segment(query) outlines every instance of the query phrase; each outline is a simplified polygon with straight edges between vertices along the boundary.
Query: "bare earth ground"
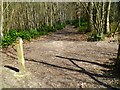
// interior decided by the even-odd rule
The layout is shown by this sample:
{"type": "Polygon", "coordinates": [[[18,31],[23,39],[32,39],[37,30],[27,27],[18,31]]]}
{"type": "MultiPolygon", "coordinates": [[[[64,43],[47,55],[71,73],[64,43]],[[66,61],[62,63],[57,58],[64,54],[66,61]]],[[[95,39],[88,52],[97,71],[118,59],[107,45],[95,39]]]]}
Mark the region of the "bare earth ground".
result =
{"type": "Polygon", "coordinates": [[[56,32],[46,36],[43,36],[38,39],[34,40],[31,42],[24,43],[24,51],[26,62],[26,67],[28,71],[27,77],[25,77],[19,78],[14,76],[14,73],[18,71],[19,69],[19,65],[18,61],[16,57],[16,53],[13,48],[10,48],[10,47],[6,50],[1,50],[0,55],[1,53],[2,59],[2,66],[0,69],[2,69],[2,73],[3,87],[12,88],[17,88],[21,87],[26,88],[82,88],[110,88],[115,87],[115,88],[119,87],[117,85],[119,81],[120,80],[115,78],[107,71],[111,70],[111,66],[109,65],[113,62],[113,58],[116,58],[117,54],[117,49],[118,47],[117,42],[109,42],[108,40],[104,41],[96,42],[87,42],[86,39],[86,35],[81,34],[77,33],[77,30],[70,26],[68,26],[64,29],[56,32]]]}

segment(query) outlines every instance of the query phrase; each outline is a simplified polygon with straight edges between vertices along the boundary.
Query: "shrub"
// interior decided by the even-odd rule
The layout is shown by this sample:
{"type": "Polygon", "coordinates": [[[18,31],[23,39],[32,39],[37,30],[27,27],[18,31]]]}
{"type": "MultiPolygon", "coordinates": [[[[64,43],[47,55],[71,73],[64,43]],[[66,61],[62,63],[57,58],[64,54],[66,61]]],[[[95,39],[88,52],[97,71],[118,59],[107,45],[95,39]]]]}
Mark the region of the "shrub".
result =
{"type": "Polygon", "coordinates": [[[31,38],[35,38],[39,36],[39,32],[36,30],[30,30],[30,32],[29,33],[31,38]]]}
{"type": "Polygon", "coordinates": [[[15,41],[18,36],[17,30],[16,29],[12,29],[11,31],[10,29],[8,36],[10,36],[13,42],[14,41],[15,41]]]}
{"type": "Polygon", "coordinates": [[[31,40],[31,36],[29,31],[28,30],[24,30],[19,32],[18,33],[18,37],[22,37],[20,38],[25,39],[29,41],[31,40]]]}
{"type": "Polygon", "coordinates": [[[30,41],[32,38],[40,37],[39,36],[48,34],[49,32],[53,32],[57,30],[63,29],[64,28],[66,24],[65,23],[61,23],[59,22],[57,23],[53,26],[53,27],[45,25],[43,25],[40,27],[36,29],[29,30],[29,29],[24,30],[20,30],[18,31],[15,29],[10,30],[8,33],[3,32],[5,33],[4,34],[1,45],[3,46],[1,47],[5,47],[10,45],[15,42],[17,37],[21,37],[22,39],[30,41]]]}
{"type": "Polygon", "coordinates": [[[88,41],[99,41],[104,39],[104,36],[102,32],[97,32],[95,29],[91,34],[89,38],[88,37],[88,41]]]}
{"type": "Polygon", "coordinates": [[[54,32],[55,30],[53,27],[45,25],[42,25],[41,27],[37,29],[37,30],[40,36],[41,35],[45,35],[49,33],[50,32],[54,32]]]}
{"type": "Polygon", "coordinates": [[[56,30],[60,30],[64,28],[66,25],[67,24],[59,22],[55,24],[54,27],[56,30]]]}
{"type": "Polygon", "coordinates": [[[1,42],[2,47],[5,47],[11,45],[13,43],[12,38],[10,35],[8,36],[7,36],[2,39],[2,44],[1,42]]]}

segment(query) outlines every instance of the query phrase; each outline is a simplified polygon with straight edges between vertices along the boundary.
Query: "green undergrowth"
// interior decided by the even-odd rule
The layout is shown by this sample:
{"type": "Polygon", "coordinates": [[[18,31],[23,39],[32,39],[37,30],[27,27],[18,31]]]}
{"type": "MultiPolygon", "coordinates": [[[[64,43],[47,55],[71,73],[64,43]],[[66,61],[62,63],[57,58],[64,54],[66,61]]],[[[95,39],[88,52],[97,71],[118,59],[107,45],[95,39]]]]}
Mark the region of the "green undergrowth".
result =
{"type": "Polygon", "coordinates": [[[110,28],[111,26],[110,30],[111,31],[105,34],[104,33],[99,31],[98,33],[96,30],[93,30],[89,35],[88,41],[100,41],[105,39],[105,37],[114,37],[112,38],[116,39],[115,35],[116,37],[118,30],[117,28],[116,30],[117,26],[117,22],[113,22],[113,24],[112,22],[110,28]]]}
{"type": "Polygon", "coordinates": [[[85,18],[81,18],[80,21],[80,22],[79,24],[79,20],[77,20],[69,21],[68,23],[75,26],[76,29],[77,27],[78,32],[81,33],[86,33],[88,36],[88,41],[97,41],[104,40],[104,34],[102,32],[98,32],[95,30],[91,31],[93,32],[88,32],[86,31],[87,29],[88,24],[86,19],[85,18]]]}
{"type": "Polygon", "coordinates": [[[39,37],[43,35],[46,35],[51,32],[55,32],[56,30],[60,30],[64,28],[66,24],[65,23],[61,23],[59,22],[57,23],[51,27],[52,26],[42,25],[38,28],[36,29],[26,29],[22,30],[12,29],[8,31],[10,32],[5,33],[7,32],[3,32],[3,36],[4,35],[2,39],[2,43],[1,44],[3,48],[8,46],[14,43],[15,43],[17,37],[20,37],[24,40],[30,41],[35,38],[39,37]]]}
{"type": "Polygon", "coordinates": [[[76,28],[77,28],[78,32],[81,33],[85,33],[87,29],[87,24],[88,26],[87,21],[85,18],[81,18],[79,22],[78,18],[77,20],[70,20],[65,23],[72,25],[76,28]]]}
{"type": "Polygon", "coordinates": [[[95,30],[92,31],[92,32],[88,34],[89,38],[88,36],[88,41],[103,41],[105,37],[105,36],[102,32],[98,32],[95,30]]]}
{"type": "Polygon", "coordinates": [[[75,20],[67,21],[66,23],[70,24],[71,25],[75,26],[76,29],[77,27],[78,32],[82,33],[86,33],[88,36],[88,41],[101,41],[105,39],[105,37],[111,37],[112,36],[113,37],[117,34],[118,30],[117,26],[118,28],[118,22],[111,22],[110,27],[110,32],[109,32],[106,34],[105,35],[102,31],[92,30],[92,32],[87,32],[86,29],[87,31],[88,22],[87,24],[87,19],[83,18],[81,18],[79,22],[79,20],[75,20]]]}
{"type": "Polygon", "coordinates": [[[107,37],[111,37],[111,36],[116,34],[118,31],[118,22],[112,22],[110,25],[110,32],[106,34],[107,37]]]}

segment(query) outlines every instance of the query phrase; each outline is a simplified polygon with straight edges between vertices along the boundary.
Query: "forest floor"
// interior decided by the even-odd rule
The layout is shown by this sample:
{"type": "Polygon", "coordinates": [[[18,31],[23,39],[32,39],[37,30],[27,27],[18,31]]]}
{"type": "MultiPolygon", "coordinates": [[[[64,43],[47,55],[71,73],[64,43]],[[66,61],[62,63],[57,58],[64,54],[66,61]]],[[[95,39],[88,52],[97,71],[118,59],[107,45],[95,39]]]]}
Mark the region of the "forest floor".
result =
{"type": "Polygon", "coordinates": [[[16,52],[13,48],[9,47],[6,49],[1,50],[0,53],[2,60],[2,64],[0,68],[1,71],[2,69],[2,76],[3,87],[8,88],[82,88],[114,88],[112,87],[117,88],[120,80],[110,73],[114,61],[114,57],[115,59],[117,55],[118,43],[116,42],[109,42],[110,40],[108,39],[104,41],[94,42],[90,42],[86,41],[87,37],[85,34],[79,34],[75,28],[71,26],[67,26],[67,27],[63,29],[45,36],[43,36],[30,42],[25,42],[24,45],[24,52],[26,63],[27,73],[22,77],[17,77],[16,78],[15,73],[19,71],[20,66],[18,62],[16,52]]]}

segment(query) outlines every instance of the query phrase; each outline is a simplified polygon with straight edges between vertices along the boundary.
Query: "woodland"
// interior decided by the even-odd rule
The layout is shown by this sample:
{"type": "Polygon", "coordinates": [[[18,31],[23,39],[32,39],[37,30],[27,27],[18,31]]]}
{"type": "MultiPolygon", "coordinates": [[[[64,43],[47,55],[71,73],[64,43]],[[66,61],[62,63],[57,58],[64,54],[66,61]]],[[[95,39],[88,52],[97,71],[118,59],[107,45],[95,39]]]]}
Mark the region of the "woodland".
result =
{"type": "Polygon", "coordinates": [[[74,88],[72,87],[79,88],[109,88],[116,89],[120,88],[120,2],[114,2],[108,1],[110,2],[38,2],[3,2],[1,6],[1,10],[2,12],[1,17],[2,21],[1,23],[2,27],[1,36],[1,45],[2,49],[0,52],[2,57],[3,77],[4,87],[15,87],[13,88],[20,87],[41,87],[64,88],[69,87],[74,88]],[[18,37],[21,37],[24,43],[23,44],[24,56],[25,54],[26,67],[30,73],[29,80],[23,79],[18,79],[20,80],[14,78],[11,73],[15,72],[19,72],[16,52],[14,49],[14,45],[18,37]],[[66,61],[63,61],[66,59],[75,66],[73,66],[66,61]],[[101,69],[105,68],[104,75],[101,70],[101,69]],[[89,82],[87,82],[87,76],[92,79],[88,79],[89,82]],[[83,63],[88,63],[92,65],[90,65],[83,63]],[[10,84],[13,82],[15,85],[10,84]],[[65,67],[61,66],[65,64],[65,67]],[[93,66],[97,64],[99,66],[93,66]],[[49,75],[46,73],[52,73],[49,75]],[[108,76],[113,78],[107,78],[108,76]],[[106,78],[108,79],[103,79],[103,77],[106,78]],[[65,71],[61,69],[67,70],[65,71]],[[82,68],[85,67],[86,69],[82,68]]]}

